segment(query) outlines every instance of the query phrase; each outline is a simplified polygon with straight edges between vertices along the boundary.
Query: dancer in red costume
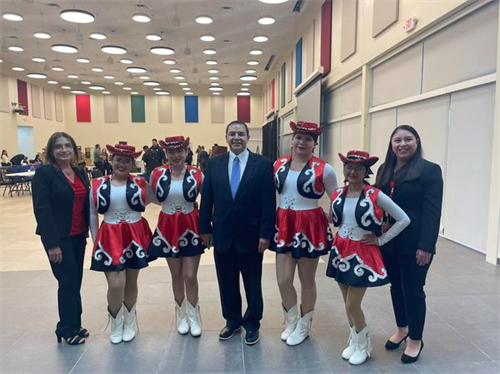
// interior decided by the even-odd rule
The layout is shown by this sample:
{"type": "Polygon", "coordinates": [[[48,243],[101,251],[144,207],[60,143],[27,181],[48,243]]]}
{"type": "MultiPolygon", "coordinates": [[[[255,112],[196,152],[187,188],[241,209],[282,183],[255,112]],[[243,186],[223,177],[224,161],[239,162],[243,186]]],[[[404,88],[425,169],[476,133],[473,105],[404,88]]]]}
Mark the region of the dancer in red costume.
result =
{"type": "Polygon", "coordinates": [[[160,257],[165,257],[171,271],[178,326],[178,332],[183,335],[189,332],[196,337],[201,336],[201,329],[199,321],[198,286],[197,274],[201,256],[204,252],[205,247],[200,238],[198,228],[199,212],[195,205],[196,199],[201,190],[203,178],[202,170],[186,165],[187,149],[190,140],[181,136],[167,138],[159,143],[166,151],[169,164],[158,167],[154,170],[151,176],[151,183],[156,199],[161,202],[162,208],[148,253],[150,260],[160,257]]]}
{"type": "Polygon", "coordinates": [[[365,151],[349,151],[346,156],[339,154],[344,165],[345,187],[336,189],[331,196],[332,203],[331,208],[333,224],[340,229],[335,237],[327,269],[327,276],[337,279],[344,299],[350,330],[349,346],[342,352],[342,357],[354,365],[362,364],[370,355],[372,349],[364,314],[361,308],[361,303],[367,288],[385,285],[389,280],[379,247],[397,236],[410,222],[408,216],[385,194],[364,180],[372,174],[370,167],[378,161],[378,157],[372,157],[365,151]],[[388,231],[382,234],[382,227],[384,211],[390,214],[397,221],[388,231]]]}
{"type": "Polygon", "coordinates": [[[292,144],[292,156],[278,158],[274,165],[275,186],[280,196],[279,206],[276,216],[276,233],[270,249],[276,252],[276,272],[284,310],[286,327],[280,339],[292,346],[302,343],[309,334],[317,294],[315,278],[319,256],[327,254],[331,247],[333,236],[325,214],[318,202],[325,192],[329,195],[337,188],[337,177],[331,165],[312,155],[322,130],[316,123],[300,122],[290,124],[293,131],[292,144]],[[301,285],[301,314],[297,307],[297,293],[293,285],[293,280],[297,266],[301,285]]]}
{"type": "Polygon", "coordinates": [[[135,336],[135,328],[136,304],[138,292],[137,281],[140,269],[147,266],[147,251],[151,238],[151,231],[147,221],[140,215],[144,211],[147,203],[146,192],[147,181],[142,177],[129,175],[135,160],[142,152],[135,152],[135,147],[118,143],[116,146],[106,145],[107,149],[112,155],[113,174],[93,180],[92,190],[90,194],[90,224],[94,247],[91,266],[91,270],[104,272],[108,283],[108,312],[111,325],[111,342],[116,344],[122,341],[131,341],[135,336]],[[98,230],[98,213],[103,214],[103,221],[98,230]]]}

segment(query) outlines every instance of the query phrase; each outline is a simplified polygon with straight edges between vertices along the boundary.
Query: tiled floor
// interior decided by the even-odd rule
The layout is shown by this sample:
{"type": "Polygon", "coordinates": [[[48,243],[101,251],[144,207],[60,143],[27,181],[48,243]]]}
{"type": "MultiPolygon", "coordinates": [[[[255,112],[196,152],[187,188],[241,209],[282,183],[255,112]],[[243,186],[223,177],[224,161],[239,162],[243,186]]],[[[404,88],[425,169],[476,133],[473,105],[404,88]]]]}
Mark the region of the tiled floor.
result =
{"type": "MultiPolygon", "coordinates": [[[[34,221],[29,196],[0,199],[0,274],[1,312],[0,335],[1,342],[0,369],[2,373],[295,373],[321,374],[326,373],[437,373],[441,374],[476,373],[500,373],[500,269],[484,262],[484,256],[445,240],[440,240],[437,256],[430,271],[427,284],[428,315],[424,339],[426,344],[420,360],[416,364],[402,365],[399,359],[402,351],[389,352],[384,350],[384,343],[394,328],[394,321],[387,287],[369,290],[363,304],[370,327],[374,350],[371,359],[359,367],[351,366],[339,357],[348,335],[342,300],[336,283],[325,277],[325,263],[321,263],[317,273],[318,299],[311,338],[298,347],[289,347],[279,340],[283,319],[274,270],[274,257],[269,252],[265,258],[263,282],[265,307],[260,343],[251,347],[245,346],[241,335],[226,342],[218,341],[217,334],[224,324],[221,314],[216,277],[211,251],[204,255],[199,274],[200,286],[200,301],[204,331],[200,339],[180,335],[175,331],[173,298],[168,268],[160,261],[141,272],[138,311],[140,332],[134,341],[113,346],[102,329],[107,324],[104,275],[86,270],[82,291],[84,306],[84,324],[92,334],[85,345],[74,347],[56,343],[54,328],[57,316],[56,285],[38,239],[34,234],[34,221]]],[[[153,228],[158,207],[149,207],[146,216],[153,228]]]]}

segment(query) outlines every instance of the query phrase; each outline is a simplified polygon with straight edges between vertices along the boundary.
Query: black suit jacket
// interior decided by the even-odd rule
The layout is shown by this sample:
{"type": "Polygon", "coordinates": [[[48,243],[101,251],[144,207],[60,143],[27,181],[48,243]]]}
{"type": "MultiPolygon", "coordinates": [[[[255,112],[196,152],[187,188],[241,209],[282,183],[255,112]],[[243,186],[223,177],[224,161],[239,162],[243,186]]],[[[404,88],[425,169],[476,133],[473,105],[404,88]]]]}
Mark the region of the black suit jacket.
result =
{"type": "Polygon", "coordinates": [[[200,221],[199,225],[200,233],[213,233],[213,241],[215,250],[221,252],[228,252],[233,246],[237,253],[250,253],[257,252],[259,238],[271,240],[274,231],[275,219],[276,197],[273,178],[273,171],[272,162],[264,157],[250,152],[246,167],[234,200],[231,193],[228,171],[229,153],[212,158],[208,161],[203,185],[200,212],[200,221]]]}
{"type": "MultiPolygon", "coordinates": [[[[74,193],[70,183],[64,175],[62,171],[52,165],[42,165],[36,172],[32,182],[34,212],[37,223],[36,234],[40,235],[45,250],[60,246],[61,240],[69,235],[71,228],[74,193]]],[[[87,190],[87,196],[85,206],[85,213],[87,228],[89,224],[89,181],[86,174],[82,169],[74,168],[75,172],[78,176],[87,190]]]]}
{"type": "MultiPolygon", "coordinates": [[[[443,191],[443,180],[440,166],[431,162],[424,160],[423,168],[419,177],[411,180],[405,180],[401,182],[396,181],[393,198],[394,202],[402,208],[409,217],[412,222],[398,236],[388,243],[386,249],[390,249],[392,245],[395,254],[410,254],[415,253],[417,249],[432,253],[436,253],[436,244],[439,232],[441,214],[443,191]]],[[[379,186],[385,194],[390,195],[390,185],[379,186]]]]}

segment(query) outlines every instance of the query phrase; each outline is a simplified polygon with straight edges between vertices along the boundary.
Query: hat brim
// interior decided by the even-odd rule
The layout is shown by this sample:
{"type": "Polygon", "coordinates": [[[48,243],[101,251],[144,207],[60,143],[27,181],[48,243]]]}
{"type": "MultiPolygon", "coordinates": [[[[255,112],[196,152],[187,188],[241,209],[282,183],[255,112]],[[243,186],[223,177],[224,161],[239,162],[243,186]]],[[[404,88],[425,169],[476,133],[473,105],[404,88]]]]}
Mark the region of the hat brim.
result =
{"type": "Polygon", "coordinates": [[[349,159],[345,156],[340,153],[338,154],[343,164],[351,163],[354,164],[359,164],[363,165],[368,168],[374,165],[380,159],[377,157],[370,157],[366,159],[349,159]]]}
{"type": "Polygon", "coordinates": [[[184,140],[185,141],[179,144],[180,145],[172,146],[168,145],[165,141],[161,140],[159,142],[160,145],[163,149],[168,150],[172,150],[186,148],[188,147],[190,140],[190,138],[188,137],[184,140]]]}
{"type": "Polygon", "coordinates": [[[142,151],[134,152],[127,152],[123,150],[115,148],[114,146],[108,144],[107,146],[106,144],[106,149],[113,155],[114,155],[131,158],[135,158],[139,157],[142,153],[142,151]]]}
{"type": "Polygon", "coordinates": [[[303,134],[314,135],[318,136],[323,132],[323,128],[319,127],[315,129],[311,129],[303,127],[299,127],[295,122],[291,121],[290,121],[289,125],[295,135],[297,133],[303,134]]]}

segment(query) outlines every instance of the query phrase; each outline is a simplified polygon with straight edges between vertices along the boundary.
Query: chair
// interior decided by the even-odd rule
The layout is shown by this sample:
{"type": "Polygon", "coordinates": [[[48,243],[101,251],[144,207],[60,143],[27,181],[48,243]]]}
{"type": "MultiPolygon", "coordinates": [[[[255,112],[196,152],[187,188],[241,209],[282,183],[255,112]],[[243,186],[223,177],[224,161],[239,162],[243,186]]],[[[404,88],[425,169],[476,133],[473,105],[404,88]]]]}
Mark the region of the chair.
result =
{"type": "Polygon", "coordinates": [[[13,198],[12,192],[17,192],[18,188],[17,182],[14,181],[14,179],[6,176],[8,173],[9,168],[5,169],[4,168],[0,169],[0,188],[4,186],[4,190],[3,195],[4,197],[8,187],[9,191],[9,195],[13,198]]]}

